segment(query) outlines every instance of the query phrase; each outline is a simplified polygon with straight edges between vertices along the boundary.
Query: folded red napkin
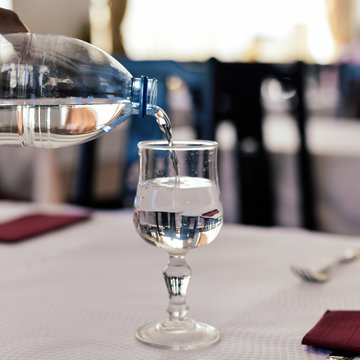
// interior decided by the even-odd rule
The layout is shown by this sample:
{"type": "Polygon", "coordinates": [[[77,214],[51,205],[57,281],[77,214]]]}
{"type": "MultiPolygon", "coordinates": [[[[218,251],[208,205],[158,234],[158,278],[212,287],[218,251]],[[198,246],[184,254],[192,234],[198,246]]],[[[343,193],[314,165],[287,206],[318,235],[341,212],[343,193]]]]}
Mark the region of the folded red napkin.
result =
{"type": "Polygon", "coordinates": [[[302,344],[318,347],[331,350],[340,350],[355,353],[360,353],[360,311],[333,311],[327,310],[319,321],[304,337],[302,341],[302,344]]]}
{"type": "Polygon", "coordinates": [[[0,242],[12,243],[27,239],[31,237],[64,227],[87,219],[91,216],[87,213],[77,214],[56,214],[34,213],[33,214],[25,215],[7,222],[0,224],[0,242]]]}

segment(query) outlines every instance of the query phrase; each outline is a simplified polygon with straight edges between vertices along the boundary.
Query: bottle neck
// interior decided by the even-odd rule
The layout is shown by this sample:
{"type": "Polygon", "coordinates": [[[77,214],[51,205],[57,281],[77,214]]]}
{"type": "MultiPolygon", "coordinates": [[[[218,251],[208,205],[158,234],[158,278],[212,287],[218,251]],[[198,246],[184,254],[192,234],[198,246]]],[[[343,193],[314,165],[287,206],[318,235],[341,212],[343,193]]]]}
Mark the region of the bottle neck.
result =
{"type": "Polygon", "coordinates": [[[157,79],[150,79],[144,76],[140,78],[132,78],[131,101],[134,109],[134,113],[139,114],[142,118],[146,115],[153,115],[156,104],[157,98],[157,79]]]}

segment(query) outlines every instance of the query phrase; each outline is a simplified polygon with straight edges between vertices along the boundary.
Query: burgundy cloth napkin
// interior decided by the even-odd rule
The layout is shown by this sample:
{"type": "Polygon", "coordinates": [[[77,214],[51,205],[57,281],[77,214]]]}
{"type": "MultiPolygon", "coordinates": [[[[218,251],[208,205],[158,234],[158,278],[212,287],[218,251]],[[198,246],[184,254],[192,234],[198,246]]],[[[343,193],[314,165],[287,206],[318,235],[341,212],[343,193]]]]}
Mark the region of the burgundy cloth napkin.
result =
{"type": "Polygon", "coordinates": [[[332,350],[340,350],[355,353],[360,353],[360,311],[333,311],[327,310],[319,321],[304,337],[301,344],[332,350]]]}
{"type": "Polygon", "coordinates": [[[27,239],[44,233],[68,226],[75,223],[89,219],[90,215],[89,213],[75,214],[59,214],[33,213],[16,218],[4,223],[0,223],[0,242],[7,243],[12,243],[27,239]]]}

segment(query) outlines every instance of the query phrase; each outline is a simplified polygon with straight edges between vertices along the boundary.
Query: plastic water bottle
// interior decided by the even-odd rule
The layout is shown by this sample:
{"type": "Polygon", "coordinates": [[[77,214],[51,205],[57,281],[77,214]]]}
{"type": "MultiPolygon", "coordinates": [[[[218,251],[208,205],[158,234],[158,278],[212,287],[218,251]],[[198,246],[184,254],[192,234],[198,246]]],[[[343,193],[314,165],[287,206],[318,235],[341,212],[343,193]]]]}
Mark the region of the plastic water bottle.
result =
{"type": "Polygon", "coordinates": [[[146,115],[154,115],[160,110],[156,106],[156,80],[144,77],[135,78],[115,59],[103,51],[83,41],[63,36],[25,33],[17,33],[4,35],[0,34],[0,145],[12,145],[51,148],[67,146],[88,141],[119,125],[133,114],[146,115]]]}

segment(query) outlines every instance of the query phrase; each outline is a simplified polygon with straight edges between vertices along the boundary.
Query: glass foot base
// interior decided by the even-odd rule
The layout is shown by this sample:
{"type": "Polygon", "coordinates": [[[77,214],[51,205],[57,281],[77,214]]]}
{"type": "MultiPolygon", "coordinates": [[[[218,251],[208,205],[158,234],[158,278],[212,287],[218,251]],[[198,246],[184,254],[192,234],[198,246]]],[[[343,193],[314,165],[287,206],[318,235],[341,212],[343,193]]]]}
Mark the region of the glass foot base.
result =
{"type": "Polygon", "coordinates": [[[156,323],[151,323],[140,327],[137,331],[136,336],[139,341],[152,346],[177,350],[188,350],[206,347],[214,344],[220,340],[220,334],[217,329],[209,325],[203,323],[199,323],[191,319],[184,320],[166,320],[156,323]]]}

